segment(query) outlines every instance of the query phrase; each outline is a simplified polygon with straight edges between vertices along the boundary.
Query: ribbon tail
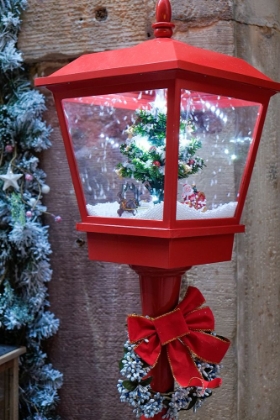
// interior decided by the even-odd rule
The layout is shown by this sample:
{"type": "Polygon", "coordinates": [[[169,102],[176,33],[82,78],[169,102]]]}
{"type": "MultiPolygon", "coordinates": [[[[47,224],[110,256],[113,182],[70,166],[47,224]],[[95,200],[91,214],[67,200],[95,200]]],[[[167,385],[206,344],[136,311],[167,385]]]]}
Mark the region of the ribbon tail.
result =
{"type": "MultiPolygon", "coordinates": [[[[167,351],[169,362],[173,375],[174,379],[178,382],[181,387],[186,387],[190,386],[191,381],[194,380],[200,381],[200,387],[203,380],[202,376],[197,368],[197,367],[188,350],[179,340],[175,340],[167,345],[167,351]]],[[[193,386],[197,385],[192,385],[193,386]]]]}
{"type": "Polygon", "coordinates": [[[192,386],[211,389],[221,386],[222,382],[222,378],[216,378],[210,381],[206,381],[202,376],[195,363],[188,350],[178,339],[167,345],[167,352],[170,365],[173,375],[174,379],[178,382],[181,387],[192,387],[192,386]]]}
{"type": "Polygon", "coordinates": [[[222,379],[220,378],[216,378],[210,381],[207,381],[203,379],[197,378],[192,378],[190,381],[188,386],[190,387],[194,386],[196,387],[200,387],[204,389],[213,389],[221,386],[222,382],[222,379]]]}

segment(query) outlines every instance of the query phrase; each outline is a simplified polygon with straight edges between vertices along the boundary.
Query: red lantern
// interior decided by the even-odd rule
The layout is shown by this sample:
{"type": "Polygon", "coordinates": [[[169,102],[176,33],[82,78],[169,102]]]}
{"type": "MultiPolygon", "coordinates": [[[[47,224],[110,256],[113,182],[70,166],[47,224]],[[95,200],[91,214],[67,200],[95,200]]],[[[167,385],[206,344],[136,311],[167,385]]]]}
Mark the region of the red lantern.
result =
{"type": "MultiPolygon", "coordinates": [[[[280,91],[280,85],[240,59],[197,48],[172,39],[171,10],[169,0],[158,0],[157,21],[154,25],[156,38],[130,48],[85,55],[75,60],[50,76],[37,79],[36,86],[47,86],[53,93],[81,217],[76,229],[87,232],[90,259],[129,264],[140,274],[143,312],[154,317],[174,308],[178,302],[181,274],[192,265],[231,260],[234,234],[245,231],[240,219],[254,164],[270,97],[280,91]]],[[[164,368],[166,355],[163,354],[157,366],[158,375],[155,380],[155,387],[160,390],[171,389],[173,380],[168,368],[164,368]]]]}

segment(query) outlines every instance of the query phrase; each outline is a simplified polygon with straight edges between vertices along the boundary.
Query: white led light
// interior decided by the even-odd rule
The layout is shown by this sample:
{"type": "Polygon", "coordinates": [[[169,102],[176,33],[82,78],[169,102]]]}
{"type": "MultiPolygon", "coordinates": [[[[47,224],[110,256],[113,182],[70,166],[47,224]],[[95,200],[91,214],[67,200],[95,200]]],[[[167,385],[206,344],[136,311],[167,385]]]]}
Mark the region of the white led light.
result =
{"type": "Polygon", "coordinates": [[[133,138],[134,144],[140,149],[147,152],[151,147],[151,143],[149,141],[147,136],[142,136],[138,135],[133,138]]]}
{"type": "Polygon", "coordinates": [[[180,137],[180,146],[184,146],[184,147],[190,144],[190,140],[188,138],[187,140],[186,134],[181,134],[180,137]]]}
{"type": "Polygon", "coordinates": [[[167,111],[166,101],[165,97],[164,92],[163,90],[158,90],[160,91],[157,91],[155,99],[153,103],[152,104],[155,109],[163,113],[166,113],[167,111]]]}

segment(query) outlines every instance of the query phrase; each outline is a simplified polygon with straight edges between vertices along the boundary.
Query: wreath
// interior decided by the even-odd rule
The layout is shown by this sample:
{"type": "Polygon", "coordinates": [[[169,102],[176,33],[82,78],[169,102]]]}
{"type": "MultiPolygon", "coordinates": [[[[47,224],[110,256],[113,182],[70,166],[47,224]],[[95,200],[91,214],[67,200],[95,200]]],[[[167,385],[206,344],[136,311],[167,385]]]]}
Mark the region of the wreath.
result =
{"type": "Polygon", "coordinates": [[[202,404],[204,400],[212,395],[212,389],[219,387],[222,382],[220,375],[220,363],[228,349],[230,344],[229,340],[221,336],[216,335],[214,331],[214,317],[210,308],[202,305],[206,302],[203,296],[197,288],[189,286],[185,297],[173,311],[156,318],[132,314],[127,316],[128,339],[124,345],[124,354],[120,362],[120,373],[126,379],[120,379],[117,386],[121,402],[126,402],[132,406],[137,419],[143,416],[147,418],[153,418],[156,414],[162,413],[162,419],[178,420],[179,411],[192,409],[196,411],[202,404]],[[170,367],[176,384],[174,391],[163,393],[158,392],[152,388],[152,369],[157,364],[163,346],[166,346],[170,367]]]}

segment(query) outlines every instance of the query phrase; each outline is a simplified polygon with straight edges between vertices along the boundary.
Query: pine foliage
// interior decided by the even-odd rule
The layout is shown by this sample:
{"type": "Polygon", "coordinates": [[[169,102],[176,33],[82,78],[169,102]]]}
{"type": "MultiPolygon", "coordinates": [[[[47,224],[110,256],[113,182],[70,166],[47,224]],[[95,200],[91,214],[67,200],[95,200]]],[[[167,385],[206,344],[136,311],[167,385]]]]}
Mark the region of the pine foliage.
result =
{"type": "Polygon", "coordinates": [[[52,367],[42,349],[44,341],[57,332],[59,322],[48,309],[49,304],[46,284],[51,280],[52,274],[50,263],[51,248],[48,239],[48,227],[42,224],[42,214],[48,209],[41,203],[43,191],[49,191],[45,184],[46,175],[39,167],[39,159],[37,153],[50,147],[50,129],[42,118],[42,113],[45,109],[45,102],[42,94],[32,89],[24,66],[21,52],[17,48],[17,39],[21,21],[21,13],[27,6],[26,0],[0,0],[0,344],[25,345],[28,352],[21,358],[20,379],[20,420],[44,420],[59,419],[54,410],[58,399],[57,390],[62,386],[62,374],[52,367]],[[20,175],[13,184],[6,181],[5,177],[9,173],[20,175]]]}
{"type": "MultiPolygon", "coordinates": [[[[165,163],[166,157],[166,141],[167,115],[155,108],[149,110],[140,110],[136,111],[136,121],[134,125],[129,127],[127,131],[128,135],[127,141],[120,146],[120,152],[125,157],[125,161],[117,165],[116,170],[118,175],[122,178],[131,178],[141,182],[147,187],[150,192],[158,197],[159,201],[163,201],[164,195],[165,163]]],[[[181,117],[180,120],[180,135],[186,138],[185,142],[180,142],[178,157],[178,179],[183,179],[200,171],[205,165],[204,160],[196,155],[197,150],[201,148],[201,142],[192,135],[192,122],[181,117]]]]}

